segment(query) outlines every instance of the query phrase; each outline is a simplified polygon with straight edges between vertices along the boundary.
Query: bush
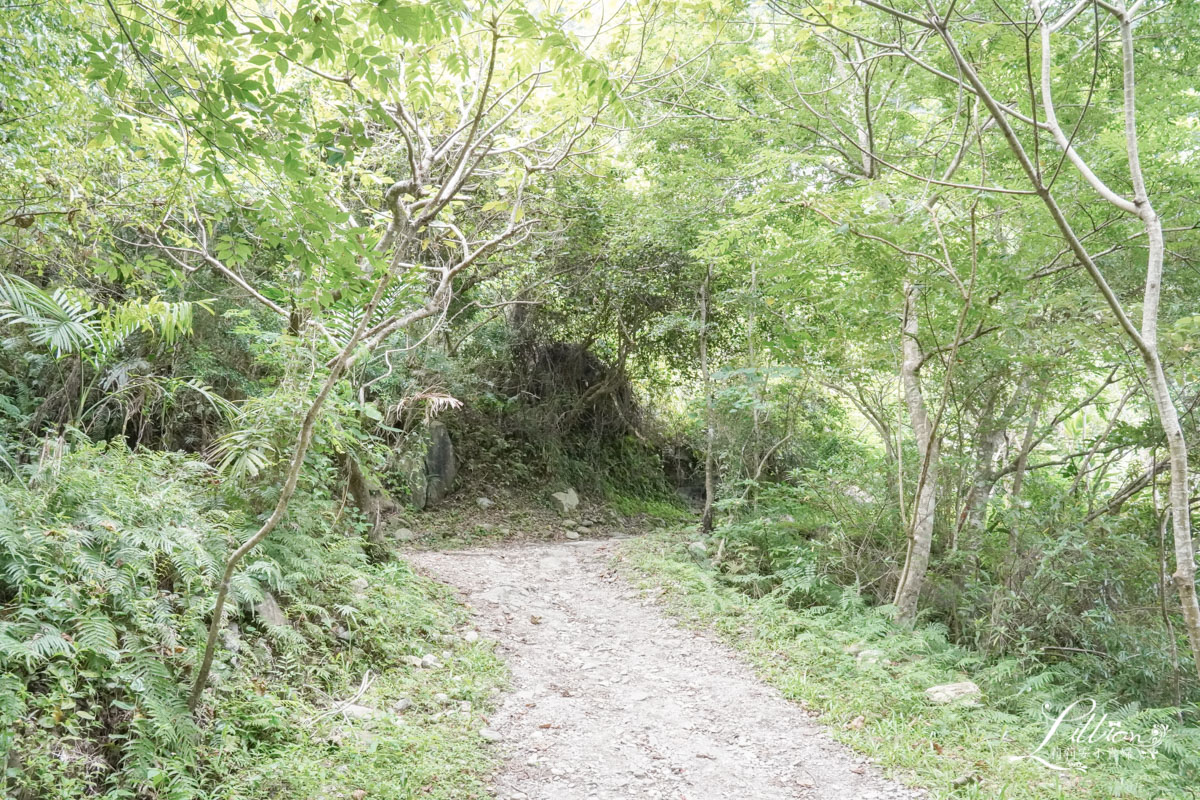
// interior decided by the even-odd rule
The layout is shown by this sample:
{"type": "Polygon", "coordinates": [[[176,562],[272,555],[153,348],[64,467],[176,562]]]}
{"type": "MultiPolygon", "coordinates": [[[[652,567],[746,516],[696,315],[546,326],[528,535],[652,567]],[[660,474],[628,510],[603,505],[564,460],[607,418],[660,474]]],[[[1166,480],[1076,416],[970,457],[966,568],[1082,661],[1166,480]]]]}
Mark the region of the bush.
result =
{"type": "Polygon", "coordinates": [[[8,686],[21,688],[4,712],[6,727],[20,739],[21,785],[38,797],[70,786],[89,790],[125,778],[145,787],[188,781],[198,737],[179,678],[191,664],[207,604],[229,540],[243,520],[223,507],[210,484],[208,467],[194,459],[162,453],[133,454],[122,446],[101,444],[81,446],[29,488],[13,482],[0,487],[0,585],[6,614],[0,622],[0,669],[8,686]]]}
{"type": "MultiPolygon", "coordinates": [[[[388,686],[458,692],[473,685],[469,699],[484,707],[499,672],[489,651],[472,653],[469,675],[415,676],[403,657],[446,648],[447,634],[463,619],[451,612],[450,599],[397,563],[371,565],[363,553],[363,525],[321,486],[334,485],[334,466],[325,458],[314,458],[284,522],[234,577],[229,614],[204,704],[194,716],[185,703],[226,553],[255,527],[255,517],[277,489],[232,492],[203,461],[181,454],[131,451],[119,443],[80,444],[33,479],[0,483],[0,746],[6,766],[5,797],[210,798],[221,787],[243,786],[252,798],[262,764],[304,761],[314,771],[329,763],[328,743],[316,740],[309,724],[332,699],[350,695],[366,673],[388,673],[388,686]],[[270,590],[285,609],[289,624],[273,627],[249,611],[270,590]]],[[[475,774],[486,760],[462,723],[429,722],[394,743],[404,753],[378,775],[410,787],[424,785],[445,763],[454,765],[440,782],[453,797],[478,796],[475,774]]],[[[354,748],[341,748],[338,760],[365,758],[354,748]]]]}

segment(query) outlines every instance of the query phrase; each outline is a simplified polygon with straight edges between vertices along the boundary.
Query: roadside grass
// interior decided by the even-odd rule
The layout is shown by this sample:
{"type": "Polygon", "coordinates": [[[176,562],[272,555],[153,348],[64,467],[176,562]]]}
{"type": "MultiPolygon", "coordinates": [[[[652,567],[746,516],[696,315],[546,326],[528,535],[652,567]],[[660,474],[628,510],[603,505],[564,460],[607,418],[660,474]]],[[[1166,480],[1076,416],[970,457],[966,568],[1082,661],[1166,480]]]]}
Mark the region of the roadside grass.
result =
{"type": "Polygon", "coordinates": [[[364,526],[317,486],[307,485],[293,497],[292,512],[237,576],[208,687],[194,717],[185,704],[192,670],[198,660],[220,566],[229,548],[254,526],[255,507],[213,479],[210,468],[189,455],[131,451],[121,443],[77,446],[34,489],[19,482],[0,482],[0,764],[0,797],[192,800],[280,798],[439,798],[453,800],[487,797],[486,778],[495,764],[491,748],[478,732],[507,677],[502,663],[483,640],[468,641],[469,615],[448,588],[424,579],[402,561],[371,562],[364,549],[364,526]],[[338,711],[349,700],[362,705],[357,714],[338,711]]]}
{"type": "Polygon", "coordinates": [[[326,687],[317,692],[306,686],[271,684],[272,691],[250,699],[238,691],[218,709],[217,718],[229,720],[227,734],[237,740],[226,753],[229,776],[213,797],[243,800],[272,797],[340,800],[345,798],[467,800],[490,797],[485,781],[497,762],[480,732],[508,673],[486,641],[467,642],[460,634],[468,616],[446,588],[414,575],[403,563],[363,569],[371,584],[357,601],[371,615],[350,633],[349,656],[335,660],[326,687]],[[277,739],[249,754],[245,746],[256,725],[276,729],[277,739]],[[401,650],[412,659],[428,653],[438,659],[431,669],[395,660],[401,650]],[[332,711],[353,698],[355,706],[377,710],[376,716],[332,711]],[[357,696],[366,676],[367,690],[357,696]]]}
{"type": "Polygon", "coordinates": [[[649,497],[631,496],[615,492],[607,492],[606,497],[607,504],[624,517],[641,517],[660,520],[665,524],[676,523],[686,523],[696,517],[694,512],[681,503],[674,500],[657,497],[649,497]]]}
{"type": "Polygon", "coordinates": [[[690,626],[711,630],[748,657],[763,678],[790,699],[817,713],[835,738],[870,757],[891,777],[929,789],[932,797],[959,800],[1039,800],[1133,798],[1160,800],[1195,797],[1200,730],[1174,725],[1172,710],[1117,707],[1100,691],[1088,693],[1127,730],[1148,732],[1154,724],[1166,725],[1166,739],[1153,748],[1069,742],[1068,732],[1083,724],[1067,725],[1037,755],[1056,766],[1079,765],[1084,770],[1055,771],[1031,759],[1011,760],[1036,751],[1059,712],[1078,698],[1077,689],[1051,669],[1025,672],[1013,661],[989,662],[969,650],[949,644],[937,625],[904,631],[893,626],[882,610],[869,608],[856,601],[840,607],[792,608],[773,595],[756,599],[720,583],[714,571],[688,554],[686,531],[661,532],[623,542],[618,568],[644,590],[657,595],[668,611],[690,626]],[[929,686],[971,679],[983,689],[983,702],[977,706],[931,704],[923,692],[929,686]],[[865,647],[883,652],[877,663],[860,663],[854,651],[865,647]]]}

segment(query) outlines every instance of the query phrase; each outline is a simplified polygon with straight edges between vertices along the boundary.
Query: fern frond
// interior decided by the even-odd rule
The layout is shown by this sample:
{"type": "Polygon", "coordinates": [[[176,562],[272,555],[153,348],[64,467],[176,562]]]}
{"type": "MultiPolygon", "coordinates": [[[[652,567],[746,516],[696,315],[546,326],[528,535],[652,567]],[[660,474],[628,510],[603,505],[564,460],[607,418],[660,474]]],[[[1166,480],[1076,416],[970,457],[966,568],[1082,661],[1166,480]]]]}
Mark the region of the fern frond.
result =
{"type": "Polygon", "coordinates": [[[117,630],[110,620],[104,615],[97,613],[78,617],[75,621],[75,640],[78,648],[89,650],[112,661],[118,661],[120,656],[117,630]]]}
{"type": "Polygon", "coordinates": [[[21,325],[35,344],[45,346],[57,357],[86,350],[96,342],[98,333],[94,320],[97,310],[85,308],[81,300],[62,289],[47,292],[19,276],[0,273],[0,322],[21,325]]]}

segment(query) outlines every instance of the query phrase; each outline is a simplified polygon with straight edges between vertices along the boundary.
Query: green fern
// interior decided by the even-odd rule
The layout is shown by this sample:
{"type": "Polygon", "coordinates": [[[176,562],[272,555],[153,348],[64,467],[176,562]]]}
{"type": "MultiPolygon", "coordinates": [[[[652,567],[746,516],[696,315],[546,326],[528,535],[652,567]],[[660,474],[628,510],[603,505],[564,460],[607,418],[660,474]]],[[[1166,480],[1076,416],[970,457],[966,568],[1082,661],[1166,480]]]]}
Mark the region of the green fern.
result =
{"type": "Polygon", "coordinates": [[[16,275],[0,273],[0,322],[22,326],[36,345],[45,347],[57,357],[73,354],[81,355],[94,366],[109,362],[132,333],[140,330],[156,336],[168,345],[191,333],[195,306],[211,311],[210,301],[170,302],[154,297],[143,300],[131,300],[110,307],[95,306],[79,291],[60,288],[47,291],[16,275]]]}
{"type": "Polygon", "coordinates": [[[84,302],[78,295],[61,288],[48,292],[15,275],[0,273],[0,322],[22,326],[26,329],[31,341],[50,350],[56,357],[83,352],[95,347],[100,329],[96,320],[99,310],[86,308],[84,302]]]}

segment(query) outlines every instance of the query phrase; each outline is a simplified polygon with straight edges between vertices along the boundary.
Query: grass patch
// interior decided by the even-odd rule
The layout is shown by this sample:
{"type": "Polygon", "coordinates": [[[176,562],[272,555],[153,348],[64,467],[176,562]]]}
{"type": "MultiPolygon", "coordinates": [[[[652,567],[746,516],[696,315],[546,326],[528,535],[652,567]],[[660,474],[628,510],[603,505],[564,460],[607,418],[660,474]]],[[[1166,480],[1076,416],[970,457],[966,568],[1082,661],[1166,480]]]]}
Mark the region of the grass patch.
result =
{"type": "Polygon", "coordinates": [[[641,516],[661,520],[664,524],[685,523],[693,520],[695,513],[679,502],[659,497],[639,497],[627,496],[615,493],[609,493],[606,499],[609,506],[625,517],[641,516]]]}
{"type": "MultiPolygon", "coordinates": [[[[233,745],[224,787],[212,796],[234,800],[252,800],[263,797],[323,798],[350,798],[360,791],[373,800],[403,800],[416,797],[458,800],[489,797],[485,781],[496,762],[479,732],[507,675],[500,660],[482,639],[468,644],[456,631],[466,622],[465,612],[442,587],[415,576],[402,564],[392,564],[373,570],[371,586],[359,599],[374,617],[404,619],[406,626],[417,620],[420,635],[405,635],[394,628],[389,642],[387,626],[372,623],[357,631],[359,655],[345,660],[330,688],[315,694],[295,685],[246,704],[245,693],[217,713],[238,723],[255,715],[254,708],[280,708],[279,738],[247,759],[244,747],[233,745]],[[373,680],[354,704],[378,711],[376,718],[328,712],[355,695],[368,669],[373,680]],[[422,655],[433,655],[438,663],[429,669],[409,663],[422,655]],[[386,648],[393,657],[378,658],[386,648]],[[398,664],[394,656],[405,650],[398,664]]],[[[234,735],[244,743],[249,731],[242,730],[234,735]]]]}
{"type": "Polygon", "coordinates": [[[1079,696],[1077,687],[1065,687],[1052,669],[1026,672],[1014,661],[988,662],[974,652],[948,644],[943,630],[934,625],[910,631],[895,628],[882,610],[865,607],[856,597],[839,607],[791,608],[775,596],[754,599],[720,583],[714,571],[689,556],[683,532],[657,534],[622,542],[621,570],[642,587],[659,591],[668,610],[690,625],[711,629],[747,655],[763,677],[790,698],[817,712],[837,739],[874,759],[890,776],[931,789],[933,797],[961,800],[1033,800],[1139,798],[1162,800],[1194,796],[1197,774],[1198,730],[1173,724],[1171,710],[1116,707],[1099,691],[1089,694],[1126,730],[1148,733],[1153,724],[1166,725],[1166,738],[1148,753],[1128,745],[1072,744],[1067,733],[1080,725],[1066,726],[1039,755],[1056,765],[1081,764],[1087,771],[1056,772],[1029,759],[1014,762],[1009,758],[1034,752],[1060,710],[1079,696]],[[971,679],[984,690],[980,706],[933,705],[923,693],[929,686],[971,679]],[[878,662],[861,664],[853,651],[865,647],[883,652],[878,662]]]}

